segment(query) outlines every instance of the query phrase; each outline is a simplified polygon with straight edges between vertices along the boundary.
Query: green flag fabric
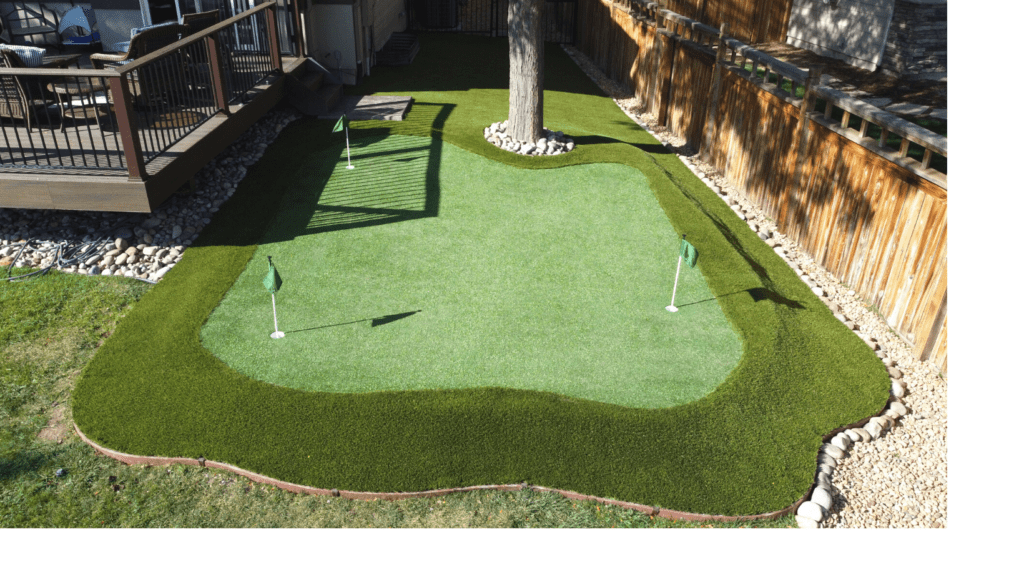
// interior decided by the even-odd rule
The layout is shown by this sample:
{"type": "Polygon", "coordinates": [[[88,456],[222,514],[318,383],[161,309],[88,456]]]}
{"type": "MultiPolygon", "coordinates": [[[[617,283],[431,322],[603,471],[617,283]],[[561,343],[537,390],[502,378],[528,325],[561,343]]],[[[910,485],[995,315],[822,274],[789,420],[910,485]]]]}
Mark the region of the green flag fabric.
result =
{"type": "Polygon", "coordinates": [[[681,242],[680,255],[689,267],[693,268],[697,260],[698,254],[694,246],[684,239],[681,242]]]}
{"type": "Polygon", "coordinates": [[[340,132],[344,130],[344,129],[348,127],[348,120],[346,115],[342,115],[334,127],[332,132],[340,132]]]}
{"type": "Polygon", "coordinates": [[[282,284],[282,280],[274,265],[270,261],[269,266],[269,270],[263,282],[266,289],[273,294],[279,290],[282,284]]]}

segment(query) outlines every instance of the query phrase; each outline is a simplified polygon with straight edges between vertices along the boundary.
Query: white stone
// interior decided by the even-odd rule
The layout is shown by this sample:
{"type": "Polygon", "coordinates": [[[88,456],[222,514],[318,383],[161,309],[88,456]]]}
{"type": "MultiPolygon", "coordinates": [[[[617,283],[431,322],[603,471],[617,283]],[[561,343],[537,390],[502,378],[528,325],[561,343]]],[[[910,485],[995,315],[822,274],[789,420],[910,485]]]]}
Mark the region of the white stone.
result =
{"type": "Polygon", "coordinates": [[[867,424],[863,427],[866,432],[870,435],[872,439],[878,439],[882,433],[882,429],[881,425],[873,421],[867,424]]]}
{"type": "Polygon", "coordinates": [[[830,492],[824,487],[818,486],[813,490],[810,501],[818,505],[826,512],[830,510],[832,506],[832,498],[830,492]]]}
{"type": "Polygon", "coordinates": [[[906,393],[906,389],[904,384],[901,380],[893,379],[891,382],[891,391],[892,395],[898,398],[903,398],[906,393]]]}
{"type": "Polygon", "coordinates": [[[820,297],[824,296],[825,294],[824,290],[821,287],[817,286],[813,286],[811,290],[816,295],[820,297]]]}
{"type": "Polygon", "coordinates": [[[845,432],[846,436],[853,442],[856,442],[864,440],[860,436],[856,429],[850,429],[845,432]]]}
{"type": "Polygon", "coordinates": [[[819,453],[817,459],[819,463],[828,465],[833,468],[837,466],[837,462],[834,458],[827,454],[823,453],[819,453]]]}
{"type": "Polygon", "coordinates": [[[162,248],[157,246],[148,246],[143,249],[142,254],[145,256],[152,256],[156,254],[162,248]]]}
{"type": "Polygon", "coordinates": [[[845,451],[850,447],[850,442],[847,436],[842,433],[839,433],[832,438],[830,442],[834,445],[845,451]]]}
{"type": "Polygon", "coordinates": [[[823,444],[822,450],[825,454],[830,456],[837,460],[845,457],[845,452],[839,447],[830,443],[823,444]]]}
{"type": "Polygon", "coordinates": [[[781,246],[777,246],[773,248],[774,252],[780,256],[785,256],[786,252],[784,248],[781,246]]]}
{"type": "Polygon", "coordinates": [[[890,409],[897,413],[901,417],[907,415],[908,411],[905,405],[900,402],[892,402],[890,405],[890,409]]]}
{"type": "Polygon", "coordinates": [[[796,515],[798,515],[810,519],[816,522],[821,522],[824,517],[824,512],[820,505],[811,501],[806,501],[797,508],[796,515]]]}
{"type": "Polygon", "coordinates": [[[163,277],[173,266],[164,266],[154,273],[151,274],[150,277],[153,280],[157,280],[163,277]]]}
{"type": "Polygon", "coordinates": [[[801,515],[796,515],[794,518],[799,528],[804,529],[816,529],[820,528],[820,524],[816,521],[808,518],[801,515]]]}

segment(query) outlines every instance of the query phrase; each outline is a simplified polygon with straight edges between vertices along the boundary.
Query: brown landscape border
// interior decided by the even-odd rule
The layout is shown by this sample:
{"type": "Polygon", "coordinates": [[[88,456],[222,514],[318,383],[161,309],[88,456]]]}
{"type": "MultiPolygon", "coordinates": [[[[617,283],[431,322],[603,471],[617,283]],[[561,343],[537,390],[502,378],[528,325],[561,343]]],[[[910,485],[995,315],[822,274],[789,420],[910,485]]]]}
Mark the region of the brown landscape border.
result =
{"type": "Polygon", "coordinates": [[[557,493],[569,499],[594,502],[604,505],[613,505],[636,511],[648,516],[693,522],[712,522],[727,523],[760,520],[774,520],[795,512],[801,504],[809,499],[814,487],[813,483],[802,497],[792,505],[781,510],[762,514],[732,516],[697,514],[582,494],[572,491],[527,484],[483,485],[412,492],[372,492],[317,488],[283,481],[227,464],[200,458],[140,456],[119,452],[102,446],[90,439],[74,424],[75,431],[81,439],[95,449],[98,453],[129,465],[165,466],[175,464],[196,466],[223,470],[243,476],[253,481],[274,486],[294,493],[331,496],[363,501],[386,500],[393,501],[412,498],[435,497],[478,490],[515,491],[527,489],[536,491],[557,493]]]}

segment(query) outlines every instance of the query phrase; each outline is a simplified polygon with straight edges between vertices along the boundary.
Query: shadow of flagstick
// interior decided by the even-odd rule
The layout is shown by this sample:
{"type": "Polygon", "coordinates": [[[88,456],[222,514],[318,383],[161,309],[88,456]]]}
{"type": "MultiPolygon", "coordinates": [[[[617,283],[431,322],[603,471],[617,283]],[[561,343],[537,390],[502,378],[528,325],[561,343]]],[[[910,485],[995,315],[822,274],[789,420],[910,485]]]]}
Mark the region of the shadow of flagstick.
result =
{"type": "Polygon", "coordinates": [[[420,310],[419,310],[377,317],[339,323],[308,328],[291,330],[288,334],[318,330],[369,322],[371,323],[371,327],[376,327],[395,322],[413,315],[422,311],[420,310]]]}
{"type": "Polygon", "coordinates": [[[768,300],[787,307],[797,309],[803,309],[805,308],[800,302],[786,298],[771,290],[764,288],[752,288],[733,292],[689,303],[676,305],[678,309],[698,304],[714,301],[718,299],[742,293],[748,293],[755,302],[763,300],[768,300]]]}

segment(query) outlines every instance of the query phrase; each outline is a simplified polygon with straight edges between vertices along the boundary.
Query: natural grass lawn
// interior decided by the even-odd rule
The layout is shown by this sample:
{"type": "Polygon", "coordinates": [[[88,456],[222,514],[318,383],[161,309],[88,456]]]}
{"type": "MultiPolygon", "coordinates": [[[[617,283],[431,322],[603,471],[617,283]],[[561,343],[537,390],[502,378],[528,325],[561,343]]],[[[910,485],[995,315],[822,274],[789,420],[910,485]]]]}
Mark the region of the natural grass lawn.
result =
{"type": "MultiPolygon", "coordinates": [[[[651,136],[635,125],[555,46],[546,50],[545,124],[567,131],[579,148],[562,157],[525,158],[496,149],[482,138],[483,127],[508,115],[506,40],[454,35],[420,35],[421,49],[412,67],[378,68],[359,90],[413,95],[415,104],[405,122],[352,122],[352,137],[360,139],[401,135],[429,137],[510,167],[548,169],[595,164],[622,164],[640,172],[678,237],[684,231],[701,252],[700,273],[744,345],[740,362],[711,393],[689,404],[657,409],[638,409],[551,393],[498,387],[347,394],[296,390],[253,379],[231,369],[200,344],[200,329],[251,261],[272,220],[293,200],[289,194],[306,159],[343,141],[328,121],[300,121],[285,129],[173,270],[137,304],[83,372],[72,398],[76,422],[89,437],[104,446],[134,454],[198,457],[226,462],[283,480],[319,487],[371,491],[412,491],[483,484],[526,483],[698,513],[732,515],[777,511],[797,501],[813,483],[816,454],[827,432],[880,411],[888,398],[889,379],[882,363],[733,212],[651,136]]],[[[445,196],[439,196],[438,215],[445,214],[445,196]]],[[[292,270],[283,268],[286,293],[292,270]]],[[[672,274],[673,246],[666,272],[672,274]]],[[[414,315],[377,328],[415,319],[414,315]]],[[[326,222],[321,229],[346,225],[326,222]]]]}
{"type": "Polygon", "coordinates": [[[291,388],[338,393],[469,388],[487,386],[554,392],[577,398],[644,408],[664,408],[691,402],[709,394],[739,362],[743,347],[698,270],[683,267],[674,315],[664,310],[671,296],[679,240],[640,171],[620,164],[593,164],[541,171],[514,168],[427,138],[397,135],[386,138],[352,141],[355,170],[348,170],[341,143],[311,155],[298,169],[287,200],[252,259],[201,332],[203,344],[231,367],[255,379],[291,388]],[[284,340],[268,338],[273,326],[268,294],[263,285],[269,254],[286,281],[276,300],[284,340]]]}
{"type": "Polygon", "coordinates": [[[530,491],[504,492],[478,491],[435,498],[369,502],[287,493],[229,473],[186,466],[157,467],[125,465],[97,454],[72,432],[68,400],[77,375],[119,320],[151,286],[126,279],[53,273],[21,283],[0,283],[0,412],[4,425],[0,430],[0,527],[597,527],[794,527],[792,516],[772,522],[725,524],[673,523],[617,507],[570,501],[557,495],[530,491]],[[59,468],[67,472],[61,478],[54,475],[59,468]]]}

